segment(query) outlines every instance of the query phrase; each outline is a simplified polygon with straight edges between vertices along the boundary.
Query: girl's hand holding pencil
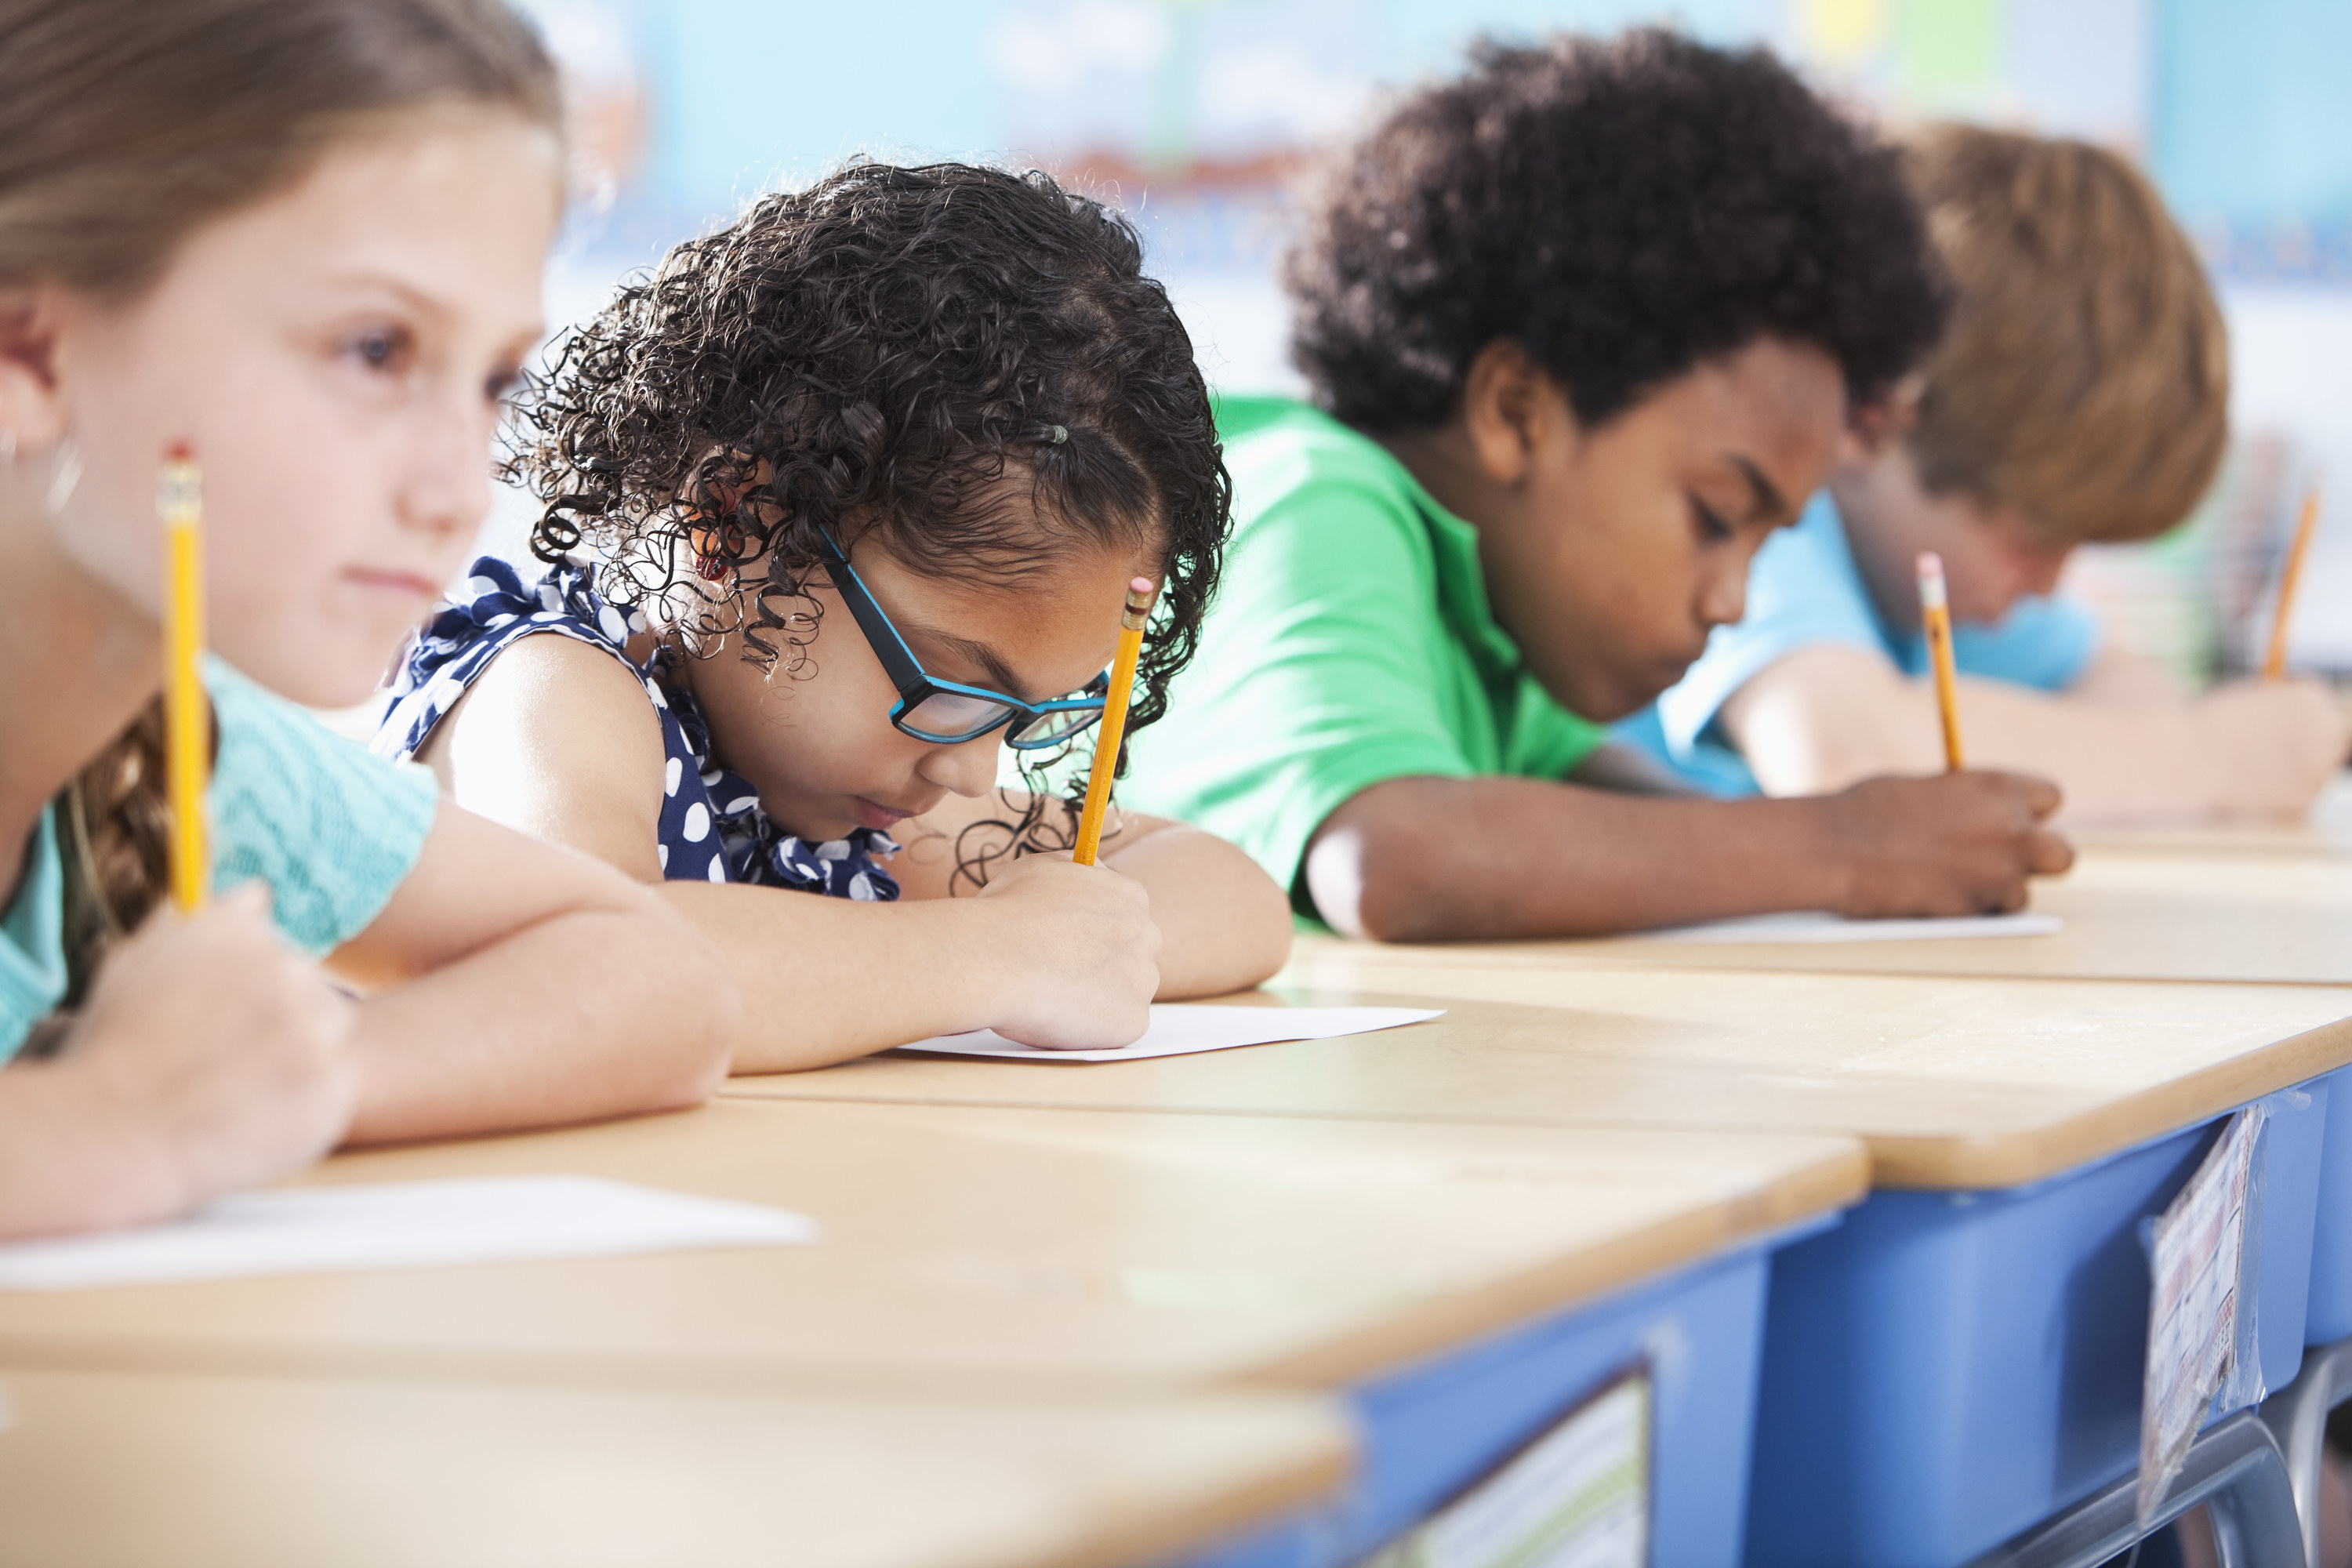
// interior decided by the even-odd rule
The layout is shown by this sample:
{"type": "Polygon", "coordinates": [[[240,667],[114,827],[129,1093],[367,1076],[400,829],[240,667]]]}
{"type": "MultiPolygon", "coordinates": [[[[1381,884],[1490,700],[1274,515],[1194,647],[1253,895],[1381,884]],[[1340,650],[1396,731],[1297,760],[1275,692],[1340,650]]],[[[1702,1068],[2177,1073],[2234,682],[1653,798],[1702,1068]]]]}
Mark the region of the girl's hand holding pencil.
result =
{"type": "Polygon", "coordinates": [[[1102,719],[1096,727],[1089,781],[1069,863],[1026,858],[990,883],[982,896],[1030,906],[1024,913],[1061,928],[1030,935],[1020,946],[1048,960],[1050,975],[1044,985],[1015,989],[1013,1023],[992,1025],[997,1032],[1033,1047],[1050,1049],[1108,1048],[1131,1044],[1149,1027],[1149,1005],[1160,984],[1156,959],[1163,938],[1150,918],[1149,897],[1139,885],[1097,866],[1141,641],[1157,592],[1150,580],[1138,576],[1129,585],[1102,719]]]}
{"type": "Polygon", "coordinates": [[[124,1225],[166,1217],[219,1192],[276,1178],[328,1152],[351,1123],[361,1086],[352,1003],[275,930],[268,885],[252,881],[212,900],[203,809],[210,748],[209,704],[197,668],[203,644],[200,488],[194,456],[183,447],[168,455],[159,492],[165,569],[161,613],[173,900],[106,953],[55,1064],[30,1070],[44,1104],[43,1128],[60,1153],[41,1167],[54,1172],[55,1192],[0,1192],[0,1234],[54,1226],[68,1215],[75,1228],[124,1225]]]}
{"type": "Polygon", "coordinates": [[[58,1118],[84,1129],[94,1158],[79,1180],[101,1189],[79,1194],[93,1225],[130,1224],[167,1216],[213,1194],[277,1178],[326,1153],[339,1142],[353,1113],[361,1084],[360,1063],[351,1037],[357,1012],[319,967],[290,948],[270,922],[268,889],[256,881],[243,885],[192,914],[163,908],[110,953],[49,1076],[58,1118]]]}
{"type": "Polygon", "coordinates": [[[976,902],[1002,915],[997,926],[1004,940],[992,962],[1005,982],[998,1013],[988,1026],[1023,1044],[1045,1049],[1096,1049],[1126,1046],[1141,1037],[1150,1024],[1150,1004],[1160,985],[1157,959],[1163,941],[1143,886],[1108,868],[1082,866],[1056,858],[1032,855],[993,873],[976,902]]]}

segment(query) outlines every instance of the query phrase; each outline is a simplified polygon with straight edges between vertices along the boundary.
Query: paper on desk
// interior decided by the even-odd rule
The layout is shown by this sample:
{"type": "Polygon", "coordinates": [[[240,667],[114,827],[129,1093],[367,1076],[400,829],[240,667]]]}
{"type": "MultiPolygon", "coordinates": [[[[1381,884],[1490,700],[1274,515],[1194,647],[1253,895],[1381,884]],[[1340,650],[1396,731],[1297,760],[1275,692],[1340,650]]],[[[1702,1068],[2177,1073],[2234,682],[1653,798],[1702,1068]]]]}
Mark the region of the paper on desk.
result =
{"type": "Polygon", "coordinates": [[[1719,921],[1637,933],[1623,940],[1693,943],[1801,942],[1832,943],[2047,935],[2062,930],[2063,921],[2055,915],[2026,913],[1971,917],[1854,920],[1825,912],[1789,912],[1719,921]]]}
{"type": "Polygon", "coordinates": [[[817,1240],[817,1226],[804,1215],[761,1205],[690,1195],[587,1176],[536,1175],[274,1190],[224,1197],[182,1220],[132,1230],[0,1245],[0,1289],[59,1290],[128,1284],[595,1256],[686,1249],[803,1244],[817,1240]]]}
{"type": "Polygon", "coordinates": [[[1022,1045],[988,1029],[936,1037],[902,1048],[921,1053],[1032,1061],[1103,1062],[1198,1053],[1260,1044],[1330,1037],[1378,1031],[1437,1017],[1444,1011],[1391,1007],[1276,1007],[1154,1004],[1145,1037],[1124,1047],[1091,1050],[1049,1050],[1022,1045]]]}

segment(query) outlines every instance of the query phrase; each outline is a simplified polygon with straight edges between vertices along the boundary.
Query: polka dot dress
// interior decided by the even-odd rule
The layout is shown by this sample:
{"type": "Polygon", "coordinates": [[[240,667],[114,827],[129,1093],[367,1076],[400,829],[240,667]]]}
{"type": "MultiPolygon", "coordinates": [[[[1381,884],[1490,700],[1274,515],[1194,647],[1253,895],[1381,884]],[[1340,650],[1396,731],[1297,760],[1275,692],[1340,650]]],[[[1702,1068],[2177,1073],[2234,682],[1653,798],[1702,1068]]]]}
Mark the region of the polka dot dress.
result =
{"type": "Polygon", "coordinates": [[[876,859],[894,854],[898,847],[884,834],[860,827],[845,839],[811,843],[784,832],[767,817],[749,781],[713,762],[708,723],[688,691],[666,688],[657,676],[667,648],[642,666],[630,658],[625,644],[647,629],[642,612],[625,611],[594,595],[587,569],[567,562],[528,586],[507,561],[486,555],[476,560],[464,588],[427,623],[403,662],[378,723],[372,749],[394,760],[408,758],[498,654],[521,637],[547,633],[569,637],[610,652],[638,678],[660,721],[667,759],[656,847],[666,878],[793,888],[861,900],[895,900],[900,889],[876,859]]]}

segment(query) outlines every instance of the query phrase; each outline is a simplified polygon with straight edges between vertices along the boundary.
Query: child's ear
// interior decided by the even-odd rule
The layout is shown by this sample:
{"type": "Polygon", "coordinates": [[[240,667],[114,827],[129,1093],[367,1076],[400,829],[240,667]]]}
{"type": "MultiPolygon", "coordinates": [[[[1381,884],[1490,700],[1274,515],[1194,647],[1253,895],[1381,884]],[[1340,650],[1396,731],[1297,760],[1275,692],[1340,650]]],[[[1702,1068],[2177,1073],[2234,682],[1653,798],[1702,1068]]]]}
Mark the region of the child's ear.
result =
{"type": "Polygon", "coordinates": [[[7,433],[0,442],[11,442],[19,451],[48,447],[64,436],[67,419],[56,376],[58,318],[61,300],[54,289],[37,286],[0,289],[0,430],[7,433]]]}
{"type": "Polygon", "coordinates": [[[1490,342],[1474,357],[1464,382],[1463,418],[1481,466],[1494,483],[1513,487],[1524,480],[1531,468],[1541,425],[1566,403],[1549,377],[1529,358],[1522,345],[1508,339],[1490,342]]]}
{"type": "Polygon", "coordinates": [[[1843,467],[1865,467],[1884,456],[1916,426],[1925,379],[1916,373],[1903,378],[1881,398],[1853,407],[1842,434],[1838,461],[1843,467]]]}

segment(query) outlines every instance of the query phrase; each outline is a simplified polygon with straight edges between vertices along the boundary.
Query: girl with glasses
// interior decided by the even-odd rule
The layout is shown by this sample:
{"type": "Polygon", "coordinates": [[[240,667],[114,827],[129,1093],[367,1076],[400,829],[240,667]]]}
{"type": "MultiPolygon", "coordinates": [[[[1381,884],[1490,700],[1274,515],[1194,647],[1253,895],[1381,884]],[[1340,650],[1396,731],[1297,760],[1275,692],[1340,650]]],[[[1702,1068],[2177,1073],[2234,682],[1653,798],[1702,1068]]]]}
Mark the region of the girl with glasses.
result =
{"type": "Polygon", "coordinates": [[[462,804],[654,882],[729,957],[748,1005],[734,1042],[737,1072],[808,1068],[940,1033],[986,1027],[1044,1047],[1116,1047],[1142,1033],[1149,1001],[1235,991],[1270,976],[1288,952],[1286,899],[1238,849],[1181,825],[1115,814],[1099,868],[1068,864],[1075,805],[1130,578],[1160,584],[1129,728],[1160,717],[1169,679],[1190,656],[1221,559],[1230,492],[1192,345],[1125,221],[1045,178],[956,164],[904,169],[857,161],[805,191],[764,198],[730,226],[685,245],[561,345],[551,374],[527,390],[510,474],[541,499],[536,581],[487,556],[459,597],[426,626],[394,685],[376,745],[430,763],[462,804]]]}

